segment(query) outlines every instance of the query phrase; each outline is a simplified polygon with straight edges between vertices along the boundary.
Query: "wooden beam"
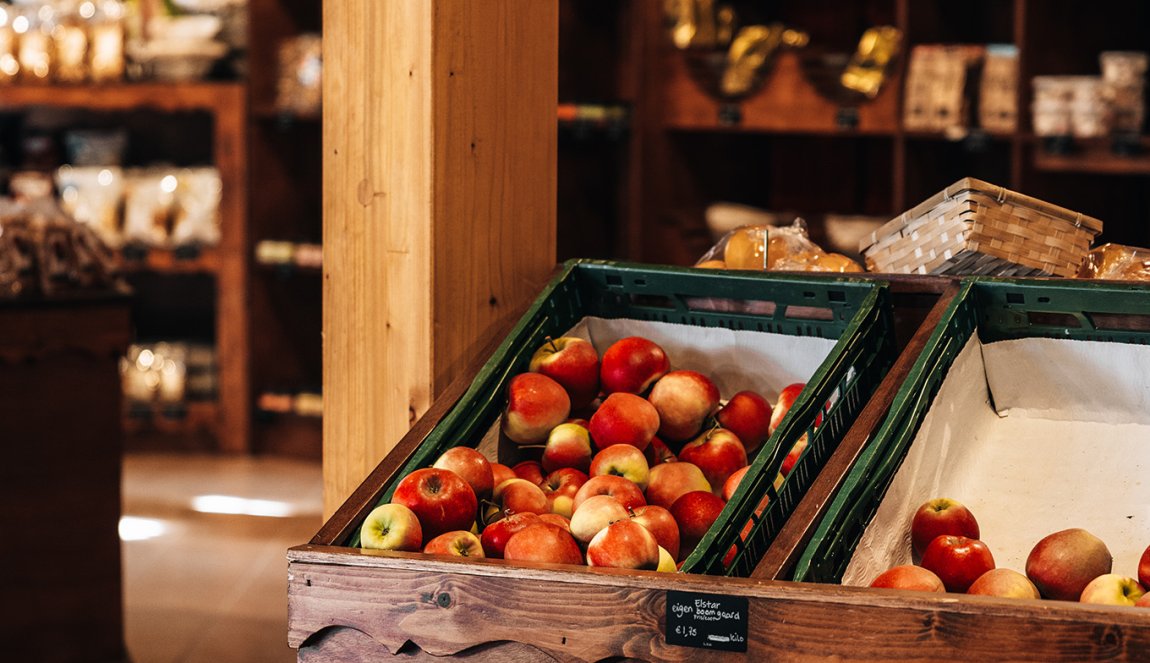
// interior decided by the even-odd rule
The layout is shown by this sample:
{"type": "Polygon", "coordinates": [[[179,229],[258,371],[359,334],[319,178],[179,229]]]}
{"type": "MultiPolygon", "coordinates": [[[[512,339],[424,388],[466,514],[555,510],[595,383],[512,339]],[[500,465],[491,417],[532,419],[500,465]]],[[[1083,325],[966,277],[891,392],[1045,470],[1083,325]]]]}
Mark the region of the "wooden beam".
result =
{"type": "Polygon", "coordinates": [[[461,370],[509,312],[538,291],[555,262],[557,50],[558,13],[556,0],[345,0],[324,3],[325,48],[324,111],[324,458],[325,512],[330,515],[461,370]]]}

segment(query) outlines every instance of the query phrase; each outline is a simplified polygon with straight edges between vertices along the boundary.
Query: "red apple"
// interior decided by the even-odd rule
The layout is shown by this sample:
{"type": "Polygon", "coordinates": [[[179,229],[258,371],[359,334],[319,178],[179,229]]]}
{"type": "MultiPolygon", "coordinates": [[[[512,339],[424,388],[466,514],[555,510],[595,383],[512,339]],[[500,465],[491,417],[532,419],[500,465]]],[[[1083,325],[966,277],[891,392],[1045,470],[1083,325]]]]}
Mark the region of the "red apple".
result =
{"type": "Polygon", "coordinates": [[[543,374],[553,379],[567,391],[573,409],[585,407],[599,395],[599,356],[593,345],[587,340],[576,337],[561,337],[556,339],[548,338],[532,357],[529,364],[529,370],[543,374]]]}
{"type": "Polygon", "coordinates": [[[541,487],[525,479],[514,478],[497,485],[493,491],[492,502],[486,504],[482,518],[485,524],[489,524],[510,514],[528,512],[539,515],[548,512],[547,498],[541,487]]]}
{"type": "Polygon", "coordinates": [[[617,393],[609,395],[592,416],[589,425],[589,432],[597,448],[603,449],[614,444],[629,444],[642,450],[646,448],[658,430],[659,426],[659,416],[653,405],[645,399],[629,393],[617,393]]]}
{"type": "Polygon", "coordinates": [[[1042,598],[1036,586],[1024,575],[1016,571],[1005,568],[995,568],[983,574],[968,588],[967,593],[973,595],[985,595],[1009,598],[1032,599],[1042,598]]]}
{"type": "Polygon", "coordinates": [[[524,479],[538,485],[542,484],[544,477],[544,472],[540,462],[533,460],[527,460],[516,464],[511,468],[516,477],[524,479]]]}
{"type": "Polygon", "coordinates": [[[484,558],[484,551],[479,537],[469,531],[456,530],[442,534],[434,538],[424,546],[423,552],[429,554],[436,554],[463,557],[484,558]]]}
{"type": "Polygon", "coordinates": [[[808,436],[805,432],[794,445],[788,453],[780,467],[780,474],[784,477],[788,475],[798,461],[802,454],[808,446],[808,436]]]}
{"type": "Polygon", "coordinates": [[[1134,606],[1146,592],[1144,587],[1133,578],[1111,573],[1102,575],[1094,579],[1084,588],[1079,600],[1083,603],[1126,606],[1134,606]]]}
{"type": "Polygon", "coordinates": [[[772,406],[764,397],[756,392],[746,390],[735,393],[716,415],[719,425],[733,432],[743,444],[748,454],[754,453],[769,436],[771,431],[772,406]]]}
{"type": "Polygon", "coordinates": [[[740,440],[731,432],[722,428],[712,428],[685,445],[678,453],[679,461],[691,463],[699,467],[716,494],[720,494],[724,483],[734,472],[748,465],[746,452],[740,440]]]}
{"type": "Polygon", "coordinates": [[[652,438],[644,453],[650,467],[663,463],[676,461],[677,457],[663,441],[656,436],[652,438]]]}
{"type": "Polygon", "coordinates": [[[597,533],[588,544],[586,559],[588,566],[630,569],[655,570],[659,564],[659,547],[653,534],[640,524],[631,520],[625,519],[611,524],[597,533]]]}
{"type": "Polygon", "coordinates": [[[649,467],[644,452],[631,445],[625,444],[616,444],[607,447],[596,454],[593,459],[590,468],[590,477],[609,475],[619,476],[628,479],[637,485],[640,490],[644,490],[647,486],[649,474],[649,467]]]}
{"type": "Polygon", "coordinates": [[[574,468],[586,473],[589,469],[593,451],[590,435],[586,426],[571,422],[567,422],[557,426],[549,433],[545,447],[542,454],[541,463],[545,472],[552,472],[561,468],[574,468]]]}
{"type": "Polygon", "coordinates": [[[705,421],[718,407],[720,400],[719,390],[708,377],[696,371],[684,370],[675,370],[667,373],[655,383],[648,398],[657,411],[659,419],[658,434],[664,439],[679,442],[687,440],[699,434],[705,421]]]}
{"type": "Polygon", "coordinates": [[[529,526],[511,536],[504,549],[504,559],[511,561],[523,561],[583,565],[583,555],[578,545],[569,533],[554,525],[541,522],[529,526]]]}
{"type": "Polygon", "coordinates": [[[904,565],[894,567],[883,572],[871,582],[870,587],[944,593],[946,589],[941,579],[933,572],[922,567],[913,565],[904,565]]]}
{"type": "Polygon", "coordinates": [[[477,450],[469,447],[459,446],[447,450],[433,463],[432,467],[453,471],[467,482],[472,488],[477,498],[481,500],[490,497],[494,484],[494,477],[490,462],[477,450]]]}
{"type": "Polygon", "coordinates": [[[576,468],[561,468],[547,475],[543,482],[541,487],[547,499],[548,509],[552,513],[567,517],[571,516],[574,506],[574,498],[578,491],[589,478],[586,474],[576,468]]]}
{"type": "Polygon", "coordinates": [[[709,491],[691,491],[678,498],[669,509],[679,527],[680,537],[680,558],[686,558],[694,549],[719,516],[725,504],[720,498],[709,491]]]}
{"type": "Polygon", "coordinates": [[[481,544],[486,556],[492,558],[503,558],[506,545],[512,535],[532,524],[540,522],[540,515],[528,512],[512,514],[491,523],[484,528],[480,537],[481,544]]]}
{"type": "Polygon", "coordinates": [[[612,523],[629,517],[628,509],[611,496],[607,495],[595,495],[587,499],[576,508],[571,518],[570,531],[577,540],[583,543],[589,542],[598,532],[612,523]]]}
{"type": "Polygon", "coordinates": [[[733,472],[723,484],[721,495],[724,501],[729,502],[738,488],[739,484],[749,469],[749,465],[733,472]]]}
{"type": "Polygon", "coordinates": [[[948,535],[940,535],[930,542],[923,553],[921,565],[936,574],[943,582],[948,591],[960,593],[964,592],[982,575],[995,567],[993,557],[983,541],[962,536],[948,535]]]}
{"type": "Polygon", "coordinates": [[[600,369],[600,385],[603,391],[608,394],[623,392],[634,394],[644,393],[651,385],[670,370],[669,358],[660,346],[645,338],[634,336],[621,339],[612,344],[602,355],[600,369]]]}
{"type": "Polygon", "coordinates": [[[490,463],[493,476],[493,488],[507,480],[517,478],[513,470],[508,466],[504,464],[496,462],[490,463]]]}
{"type": "Polygon", "coordinates": [[[406,551],[419,551],[422,543],[422,529],[417,516],[411,509],[401,504],[388,503],[377,507],[370,512],[362,524],[360,534],[361,547],[369,549],[406,551]]]}
{"type": "Polygon", "coordinates": [[[805,387],[805,383],[794,383],[784,388],[780,393],[772,412],[769,429],[770,434],[774,433],[793,404],[805,387]]]}
{"type": "Polygon", "coordinates": [[[1040,540],[1029,553],[1025,570],[1028,577],[1038,588],[1044,598],[1073,601],[1078,600],[1087,584],[1095,578],[1112,572],[1112,555],[1103,541],[1084,529],[1073,528],[1053,533],[1040,540]]]}
{"type": "Polygon", "coordinates": [[[630,514],[631,519],[647,528],[654,536],[659,546],[667,550],[673,558],[677,558],[680,545],[679,527],[669,509],[654,505],[647,505],[634,508],[630,514]]]}
{"type": "Polygon", "coordinates": [[[1133,604],[1137,607],[1143,607],[1150,608],[1150,592],[1146,593],[1133,604]]]}
{"type": "Polygon", "coordinates": [[[556,526],[570,534],[571,529],[570,524],[571,522],[569,518],[556,513],[549,513],[538,516],[542,521],[556,526]]]}
{"type": "Polygon", "coordinates": [[[566,420],[570,411],[570,399],[563,387],[547,376],[537,373],[528,372],[514,376],[509,383],[507,391],[508,403],[503,415],[502,429],[507,438],[518,444],[526,445],[543,443],[552,429],[566,420]]]}
{"type": "Polygon", "coordinates": [[[454,530],[466,530],[471,528],[476,518],[478,501],[470,485],[454,472],[436,468],[422,468],[414,471],[399,482],[392,495],[391,502],[407,506],[416,514],[421,525],[424,539],[429,541],[440,534],[454,530]]]}
{"type": "Polygon", "coordinates": [[[914,513],[911,524],[912,549],[917,556],[921,556],[930,542],[940,535],[947,534],[977,539],[980,535],[980,529],[974,516],[967,507],[958,501],[947,497],[938,497],[923,503],[914,513]]]}
{"type": "Polygon", "coordinates": [[[710,492],[712,487],[699,467],[689,462],[679,461],[671,463],[665,463],[652,467],[649,474],[648,486],[645,492],[647,503],[664,507],[669,509],[680,496],[688,492],[704,490],[710,492]]]}
{"type": "Polygon", "coordinates": [[[610,495],[620,502],[624,507],[635,508],[646,504],[646,500],[642,492],[633,482],[620,476],[608,475],[603,475],[590,478],[577,492],[573,504],[574,510],[578,510],[582,502],[595,495],[610,495]]]}
{"type": "Polygon", "coordinates": [[[1141,556],[1137,571],[1139,582],[1145,587],[1150,587],[1150,546],[1148,546],[1141,556]]]}

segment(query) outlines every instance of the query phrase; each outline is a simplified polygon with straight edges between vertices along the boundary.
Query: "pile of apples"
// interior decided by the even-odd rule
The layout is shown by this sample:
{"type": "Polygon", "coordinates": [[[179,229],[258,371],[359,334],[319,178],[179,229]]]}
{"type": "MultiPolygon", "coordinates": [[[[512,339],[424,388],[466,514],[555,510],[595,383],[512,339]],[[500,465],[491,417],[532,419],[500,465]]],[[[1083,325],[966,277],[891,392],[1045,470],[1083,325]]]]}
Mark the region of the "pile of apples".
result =
{"type": "Polygon", "coordinates": [[[997,568],[987,545],[979,539],[980,530],[973,513],[959,501],[948,498],[936,498],[926,502],[914,513],[911,524],[912,549],[920,564],[897,566],[881,573],[870,586],[934,592],[953,592],[1014,598],[1069,600],[1097,604],[1150,607],[1150,546],[1142,554],[1137,570],[1137,579],[1112,572],[1112,555],[1104,542],[1085,529],[1075,528],[1052,533],[1039,541],[1029,553],[1024,574],[1011,569],[997,568]]]}
{"type": "MultiPolygon", "coordinates": [[[[463,446],[448,449],[429,467],[412,472],[398,483],[390,503],[374,508],[361,527],[361,545],[366,548],[424,552],[436,554],[674,572],[712,526],[748,469],[748,457],[773,433],[805,385],[798,383],[784,388],[774,406],[755,391],[740,391],[723,402],[718,388],[708,376],[693,370],[673,370],[665,349],[647,338],[632,336],[617,340],[600,355],[590,341],[576,337],[549,338],[532,356],[528,371],[510,379],[500,433],[532,458],[510,466],[490,461],[475,449],[463,446]]],[[[782,472],[787,473],[805,448],[805,436],[789,453],[782,472]]],[[[725,560],[728,564],[736,549],[732,547],[725,560]]]]}

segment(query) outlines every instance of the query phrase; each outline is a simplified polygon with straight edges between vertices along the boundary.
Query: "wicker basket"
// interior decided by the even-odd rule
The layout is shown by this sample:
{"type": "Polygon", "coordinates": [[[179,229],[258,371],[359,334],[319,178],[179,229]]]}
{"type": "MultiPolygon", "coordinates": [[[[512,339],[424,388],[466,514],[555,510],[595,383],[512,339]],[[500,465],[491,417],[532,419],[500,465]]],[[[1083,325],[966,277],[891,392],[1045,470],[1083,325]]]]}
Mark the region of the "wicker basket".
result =
{"type": "Polygon", "coordinates": [[[883,226],[861,241],[860,248],[869,271],[896,273],[1021,276],[1074,276],[1094,239],[1102,230],[1102,221],[972,178],[964,178],[883,226]]]}

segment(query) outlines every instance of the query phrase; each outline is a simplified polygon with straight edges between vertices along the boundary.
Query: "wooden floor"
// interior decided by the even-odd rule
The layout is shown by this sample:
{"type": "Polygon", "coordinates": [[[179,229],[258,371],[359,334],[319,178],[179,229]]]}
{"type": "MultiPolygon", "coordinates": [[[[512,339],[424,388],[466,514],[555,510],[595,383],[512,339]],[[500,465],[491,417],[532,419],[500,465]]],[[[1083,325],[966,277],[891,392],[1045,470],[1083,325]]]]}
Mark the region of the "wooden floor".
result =
{"type": "Polygon", "coordinates": [[[250,663],[295,661],[294,651],[286,645],[286,548],[309,541],[321,525],[322,481],[320,463],[285,459],[196,455],[128,454],[124,462],[122,523],[126,640],[133,663],[250,663]],[[280,515],[221,514],[196,510],[200,509],[276,513],[280,515]]]}

